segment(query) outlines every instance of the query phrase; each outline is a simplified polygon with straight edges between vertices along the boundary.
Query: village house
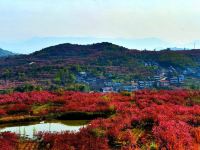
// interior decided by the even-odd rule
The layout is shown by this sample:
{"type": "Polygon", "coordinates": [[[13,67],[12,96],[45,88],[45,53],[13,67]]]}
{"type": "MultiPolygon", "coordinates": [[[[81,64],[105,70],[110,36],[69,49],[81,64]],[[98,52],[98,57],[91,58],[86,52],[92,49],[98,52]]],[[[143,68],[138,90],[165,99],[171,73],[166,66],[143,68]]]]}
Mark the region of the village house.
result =
{"type": "Polygon", "coordinates": [[[113,92],[113,88],[111,87],[103,87],[102,90],[103,93],[106,93],[113,92]]]}
{"type": "Polygon", "coordinates": [[[157,87],[169,87],[170,86],[170,82],[167,80],[160,80],[157,85],[159,86],[157,87]]]}
{"type": "Polygon", "coordinates": [[[179,82],[178,77],[171,77],[170,80],[170,84],[178,84],[179,82]]]}

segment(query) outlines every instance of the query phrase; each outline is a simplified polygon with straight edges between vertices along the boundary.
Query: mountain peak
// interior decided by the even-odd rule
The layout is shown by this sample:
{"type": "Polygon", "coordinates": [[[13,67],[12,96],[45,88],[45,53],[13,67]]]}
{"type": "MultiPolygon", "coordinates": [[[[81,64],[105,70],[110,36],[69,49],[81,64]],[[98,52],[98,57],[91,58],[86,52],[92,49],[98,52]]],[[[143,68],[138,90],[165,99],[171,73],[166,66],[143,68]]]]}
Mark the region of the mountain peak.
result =
{"type": "Polygon", "coordinates": [[[50,57],[63,56],[61,57],[68,56],[82,56],[89,55],[95,52],[100,51],[117,51],[128,50],[128,49],[121,46],[116,45],[108,42],[100,42],[102,43],[97,43],[85,45],[72,44],[68,43],[61,44],[45,48],[39,51],[32,53],[32,56],[37,56],[45,58],[50,57]]]}
{"type": "Polygon", "coordinates": [[[3,57],[15,55],[15,54],[9,51],[5,50],[1,48],[0,49],[0,57],[3,57]]]}

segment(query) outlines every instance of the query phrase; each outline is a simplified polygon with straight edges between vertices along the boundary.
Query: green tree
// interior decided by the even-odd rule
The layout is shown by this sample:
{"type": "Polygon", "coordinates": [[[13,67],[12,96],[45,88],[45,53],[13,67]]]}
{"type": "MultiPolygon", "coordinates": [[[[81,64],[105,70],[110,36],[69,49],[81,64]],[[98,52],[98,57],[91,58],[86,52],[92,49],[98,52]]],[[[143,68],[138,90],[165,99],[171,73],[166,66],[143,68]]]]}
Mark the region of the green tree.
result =
{"type": "Polygon", "coordinates": [[[14,90],[14,91],[23,92],[27,92],[35,90],[35,87],[33,85],[29,84],[24,84],[24,85],[16,87],[14,90]]]}
{"type": "Polygon", "coordinates": [[[25,77],[25,73],[18,73],[18,80],[23,81],[24,81],[25,77]]]}
{"type": "Polygon", "coordinates": [[[7,70],[4,70],[3,75],[2,75],[4,79],[5,82],[7,82],[7,81],[11,76],[11,71],[9,69],[5,69],[7,70]]]}
{"type": "Polygon", "coordinates": [[[74,83],[76,79],[75,75],[66,68],[62,69],[57,73],[57,74],[54,80],[59,84],[64,85],[71,83],[74,83]]]}

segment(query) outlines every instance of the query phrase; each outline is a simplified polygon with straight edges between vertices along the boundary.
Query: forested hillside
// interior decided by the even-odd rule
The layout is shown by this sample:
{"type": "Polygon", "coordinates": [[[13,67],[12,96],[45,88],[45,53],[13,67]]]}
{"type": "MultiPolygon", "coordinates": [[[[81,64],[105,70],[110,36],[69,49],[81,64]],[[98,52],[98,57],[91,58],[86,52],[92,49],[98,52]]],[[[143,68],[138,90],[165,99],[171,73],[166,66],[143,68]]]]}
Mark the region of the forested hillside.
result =
{"type": "Polygon", "coordinates": [[[111,76],[113,80],[122,80],[144,79],[155,76],[159,71],[164,69],[168,71],[169,68],[172,67],[180,74],[187,69],[198,69],[200,64],[200,50],[172,51],[168,49],[160,51],[150,51],[146,50],[142,51],[130,49],[116,45],[110,43],[105,42],[89,45],[84,45],[62,44],[45,48],[39,51],[33,53],[29,55],[20,55],[12,57],[2,58],[0,60],[0,78],[2,81],[8,81],[33,82],[34,84],[45,85],[49,85],[45,83],[54,83],[55,79],[58,75],[60,71],[61,72],[66,68],[70,74],[75,76],[77,74],[81,71],[87,72],[93,76],[98,77],[102,77],[107,78],[111,76]]]}

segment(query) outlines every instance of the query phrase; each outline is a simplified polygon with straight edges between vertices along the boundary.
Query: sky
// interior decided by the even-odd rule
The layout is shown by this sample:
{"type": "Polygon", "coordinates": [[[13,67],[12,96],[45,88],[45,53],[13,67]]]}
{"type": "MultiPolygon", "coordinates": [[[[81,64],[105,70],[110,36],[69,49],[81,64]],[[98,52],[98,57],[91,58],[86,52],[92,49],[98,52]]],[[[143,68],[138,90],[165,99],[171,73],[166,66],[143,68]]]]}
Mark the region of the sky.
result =
{"type": "Polygon", "coordinates": [[[0,0],[0,41],[5,43],[23,41],[38,37],[40,38],[45,37],[86,37],[120,39],[133,39],[152,38],[156,38],[177,44],[181,44],[193,42],[195,40],[200,40],[200,0],[55,0],[0,0]]]}

